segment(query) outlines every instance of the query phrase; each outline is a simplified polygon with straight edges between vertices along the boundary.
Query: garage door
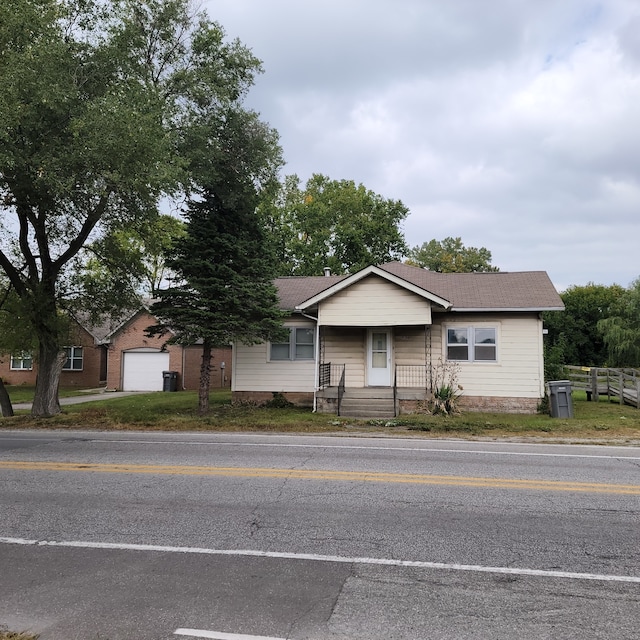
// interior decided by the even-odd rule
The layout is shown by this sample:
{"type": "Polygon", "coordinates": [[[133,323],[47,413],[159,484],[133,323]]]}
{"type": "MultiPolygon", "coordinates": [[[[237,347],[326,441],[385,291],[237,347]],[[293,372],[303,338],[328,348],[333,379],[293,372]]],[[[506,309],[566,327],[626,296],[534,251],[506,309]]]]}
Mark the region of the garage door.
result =
{"type": "Polygon", "coordinates": [[[126,391],[162,391],[163,387],[163,371],[169,370],[169,353],[159,352],[125,352],[123,362],[123,383],[122,388],[126,391]]]}

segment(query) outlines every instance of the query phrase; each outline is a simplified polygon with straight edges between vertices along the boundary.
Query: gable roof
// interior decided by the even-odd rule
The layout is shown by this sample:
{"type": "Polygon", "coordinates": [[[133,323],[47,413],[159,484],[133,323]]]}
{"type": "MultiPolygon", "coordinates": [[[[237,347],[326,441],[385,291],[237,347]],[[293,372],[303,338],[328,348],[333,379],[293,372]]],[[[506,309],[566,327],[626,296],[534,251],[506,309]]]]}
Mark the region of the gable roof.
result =
{"type": "Polygon", "coordinates": [[[289,311],[305,309],[349,286],[367,275],[377,275],[415,292],[443,307],[452,311],[529,311],[562,310],[565,306],[545,271],[473,273],[439,273],[397,262],[392,262],[375,267],[368,267],[355,274],[338,276],[289,277],[276,279],[275,283],[278,291],[282,308],[289,311]]]}
{"type": "Polygon", "coordinates": [[[131,315],[132,311],[127,311],[120,315],[112,317],[106,314],[98,318],[92,318],[91,314],[87,312],[74,312],[72,316],[78,324],[94,338],[96,344],[102,344],[108,341],[108,337],[116,328],[122,324],[123,318],[127,318],[131,315]]]}
{"type": "Polygon", "coordinates": [[[145,312],[150,313],[150,309],[153,299],[144,299],[139,306],[128,309],[122,309],[118,314],[111,316],[107,314],[103,314],[97,318],[92,318],[91,314],[87,312],[76,312],[73,316],[80,326],[93,336],[97,344],[108,344],[113,338],[118,333],[122,330],[141,313],[145,312]]]}
{"type": "Polygon", "coordinates": [[[346,277],[331,287],[300,303],[297,307],[302,309],[312,307],[323,300],[349,287],[359,281],[371,275],[374,275],[391,282],[410,291],[419,296],[427,299],[434,303],[447,309],[451,307],[451,303],[439,296],[435,295],[424,287],[415,285],[412,281],[399,277],[392,272],[380,268],[372,265],[346,277]]]}

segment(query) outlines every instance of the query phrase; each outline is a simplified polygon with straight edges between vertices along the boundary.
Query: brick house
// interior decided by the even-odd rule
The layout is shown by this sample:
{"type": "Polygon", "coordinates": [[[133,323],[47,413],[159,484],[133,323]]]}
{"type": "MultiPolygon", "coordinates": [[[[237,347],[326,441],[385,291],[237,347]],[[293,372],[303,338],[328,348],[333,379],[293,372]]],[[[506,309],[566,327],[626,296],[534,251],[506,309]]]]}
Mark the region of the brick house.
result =
{"type": "MultiPolygon", "coordinates": [[[[106,349],[101,340],[100,331],[72,318],[69,333],[68,345],[64,348],[67,353],[67,360],[61,374],[60,387],[97,388],[104,384],[107,370],[106,349]]],[[[17,385],[35,385],[37,376],[37,365],[31,353],[23,353],[0,355],[0,376],[6,384],[17,385]]]]}

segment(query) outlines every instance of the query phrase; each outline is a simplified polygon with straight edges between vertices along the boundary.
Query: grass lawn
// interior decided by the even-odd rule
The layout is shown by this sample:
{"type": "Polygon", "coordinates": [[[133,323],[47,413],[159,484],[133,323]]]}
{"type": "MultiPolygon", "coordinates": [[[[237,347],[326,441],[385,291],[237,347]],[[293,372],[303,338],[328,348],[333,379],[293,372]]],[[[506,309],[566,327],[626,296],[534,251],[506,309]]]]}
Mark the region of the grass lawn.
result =
{"type": "MultiPolygon", "coordinates": [[[[34,395],[35,387],[27,385],[4,385],[13,404],[28,402],[32,402],[34,395]]],[[[59,397],[70,397],[74,396],[85,395],[87,392],[75,387],[71,388],[60,388],[59,393],[59,397]]]]}
{"type": "Polygon", "coordinates": [[[201,431],[255,431],[260,432],[345,433],[390,434],[402,436],[447,437],[542,437],[546,439],[614,441],[640,444],[640,410],[603,399],[597,403],[587,401],[584,392],[573,393],[574,419],[552,418],[546,414],[524,415],[467,412],[451,417],[425,415],[402,416],[386,420],[358,420],[326,414],[315,414],[311,411],[292,407],[272,408],[244,404],[232,406],[230,391],[217,389],[210,394],[211,412],[203,418],[197,415],[197,392],[153,393],[96,401],[84,404],[64,406],[62,414],[51,418],[35,419],[23,411],[12,418],[0,418],[0,428],[46,428],[69,429],[201,431]]]}

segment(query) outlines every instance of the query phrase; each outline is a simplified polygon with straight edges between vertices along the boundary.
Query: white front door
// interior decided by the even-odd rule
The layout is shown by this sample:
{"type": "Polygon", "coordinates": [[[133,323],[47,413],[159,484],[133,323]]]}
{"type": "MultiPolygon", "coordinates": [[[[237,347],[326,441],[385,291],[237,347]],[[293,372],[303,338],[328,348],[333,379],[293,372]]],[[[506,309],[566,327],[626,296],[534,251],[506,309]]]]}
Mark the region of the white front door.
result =
{"type": "Polygon", "coordinates": [[[368,378],[367,376],[368,386],[391,386],[391,331],[388,329],[371,329],[368,333],[368,378]]]}

